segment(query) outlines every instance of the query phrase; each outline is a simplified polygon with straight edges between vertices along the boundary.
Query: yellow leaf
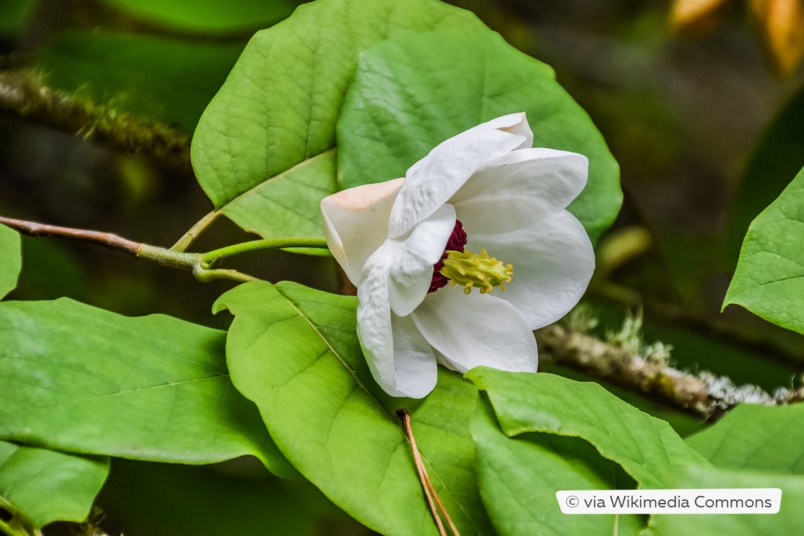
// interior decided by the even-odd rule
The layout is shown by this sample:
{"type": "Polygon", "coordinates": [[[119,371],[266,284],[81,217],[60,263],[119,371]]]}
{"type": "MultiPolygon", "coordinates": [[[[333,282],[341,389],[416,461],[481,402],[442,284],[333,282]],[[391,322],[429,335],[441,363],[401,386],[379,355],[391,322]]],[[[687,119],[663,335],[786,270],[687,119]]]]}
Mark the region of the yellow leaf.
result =
{"type": "Polygon", "coordinates": [[[672,5],[671,18],[671,25],[676,30],[685,33],[704,33],[714,29],[718,22],[720,8],[725,4],[727,0],[674,0],[672,5]]]}
{"type": "Polygon", "coordinates": [[[775,70],[782,76],[791,76],[804,56],[804,0],[751,0],[750,4],[751,10],[756,20],[761,39],[775,70]]]}

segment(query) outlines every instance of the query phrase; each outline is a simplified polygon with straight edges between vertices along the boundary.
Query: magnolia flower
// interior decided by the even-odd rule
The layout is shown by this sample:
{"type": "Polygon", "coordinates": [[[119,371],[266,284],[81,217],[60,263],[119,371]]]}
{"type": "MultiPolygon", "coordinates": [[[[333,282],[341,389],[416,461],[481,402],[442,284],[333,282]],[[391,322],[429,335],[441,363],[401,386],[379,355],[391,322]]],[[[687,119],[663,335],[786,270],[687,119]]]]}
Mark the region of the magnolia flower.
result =
{"type": "Polygon", "coordinates": [[[533,137],[523,112],[499,117],[446,140],[408,170],[404,178],[347,189],[323,199],[321,205],[328,247],[358,291],[357,334],[374,379],[390,395],[422,398],[436,386],[438,363],[461,373],[481,365],[508,371],[536,372],[538,357],[533,330],[558,320],[576,304],[587,287],[594,268],[593,248],[581,223],[565,209],[586,185],[588,162],[581,154],[532,147],[533,137]]]}

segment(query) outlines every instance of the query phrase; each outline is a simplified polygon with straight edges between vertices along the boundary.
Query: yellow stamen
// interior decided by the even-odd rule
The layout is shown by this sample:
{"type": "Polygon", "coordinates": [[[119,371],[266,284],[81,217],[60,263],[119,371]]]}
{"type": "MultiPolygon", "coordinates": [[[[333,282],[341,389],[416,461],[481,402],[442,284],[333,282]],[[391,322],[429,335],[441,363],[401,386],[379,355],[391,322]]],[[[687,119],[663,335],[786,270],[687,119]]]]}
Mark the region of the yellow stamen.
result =
{"type": "Polygon", "coordinates": [[[470,294],[473,287],[478,287],[481,294],[489,293],[496,285],[504,292],[504,284],[512,281],[513,268],[511,264],[505,265],[494,257],[489,257],[488,253],[483,249],[479,255],[466,250],[462,252],[447,250],[447,256],[443,261],[443,266],[439,273],[448,279],[451,286],[458,284],[464,287],[464,293],[470,294]]]}

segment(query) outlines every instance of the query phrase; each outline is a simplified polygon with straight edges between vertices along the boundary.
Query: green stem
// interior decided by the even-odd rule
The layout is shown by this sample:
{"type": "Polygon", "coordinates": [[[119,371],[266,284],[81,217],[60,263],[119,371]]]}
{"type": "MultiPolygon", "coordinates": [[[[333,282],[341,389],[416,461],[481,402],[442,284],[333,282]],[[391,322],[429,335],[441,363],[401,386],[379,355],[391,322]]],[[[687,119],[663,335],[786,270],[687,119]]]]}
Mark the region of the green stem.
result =
{"type": "Polygon", "coordinates": [[[194,224],[190,229],[186,231],[170,249],[174,251],[181,252],[185,251],[200,234],[218,217],[219,213],[217,210],[213,210],[204,216],[194,224]]]}
{"type": "Polygon", "coordinates": [[[204,254],[179,252],[146,244],[141,244],[136,252],[137,257],[148,259],[161,265],[174,268],[191,270],[195,278],[200,282],[208,282],[215,279],[228,279],[240,282],[255,281],[257,278],[232,269],[210,269],[211,263],[204,262],[204,254]]]}
{"type": "Polygon", "coordinates": [[[208,282],[215,279],[227,279],[242,282],[256,281],[259,278],[231,269],[212,269],[204,268],[200,265],[196,265],[193,270],[194,277],[200,282],[208,282]]]}
{"type": "Polygon", "coordinates": [[[301,247],[314,248],[328,248],[324,238],[312,237],[310,238],[261,239],[224,247],[201,254],[201,261],[203,265],[210,266],[220,259],[253,251],[268,249],[297,248],[301,247]]]}
{"type": "MultiPolygon", "coordinates": [[[[19,530],[8,524],[1,519],[0,520],[0,532],[8,536],[28,536],[41,534],[41,531],[35,531],[32,533],[22,527],[19,530]]],[[[13,521],[16,518],[12,518],[13,521]]]]}
{"type": "Polygon", "coordinates": [[[138,258],[142,258],[153,261],[160,265],[174,268],[194,270],[201,262],[201,255],[196,253],[187,253],[150,245],[148,244],[139,244],[135,254],[138,258]]]}

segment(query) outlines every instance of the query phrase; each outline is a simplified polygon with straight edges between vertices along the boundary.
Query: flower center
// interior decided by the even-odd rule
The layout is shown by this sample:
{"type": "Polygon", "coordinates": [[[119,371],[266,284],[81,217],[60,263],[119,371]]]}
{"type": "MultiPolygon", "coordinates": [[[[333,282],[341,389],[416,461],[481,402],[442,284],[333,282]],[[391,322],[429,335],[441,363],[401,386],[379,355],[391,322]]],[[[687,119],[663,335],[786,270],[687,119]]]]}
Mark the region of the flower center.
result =
{"type": "Polygon", "coordinates": [[[497,286],[504,292],[504,284],[512,280],[513,268],[511,264],[505,265],[494,257],[490,257],[485,250],[481,250],[480,254],[475,254],[464,248],[467,238],[459,219],[456,223],[441,259],[435,264],[429,292],[433,292],[447,285],[460,285],[464,287],[464,293],[469,294],[473,287],[478,287],[481,294],[489,293],[497,286]]]}

